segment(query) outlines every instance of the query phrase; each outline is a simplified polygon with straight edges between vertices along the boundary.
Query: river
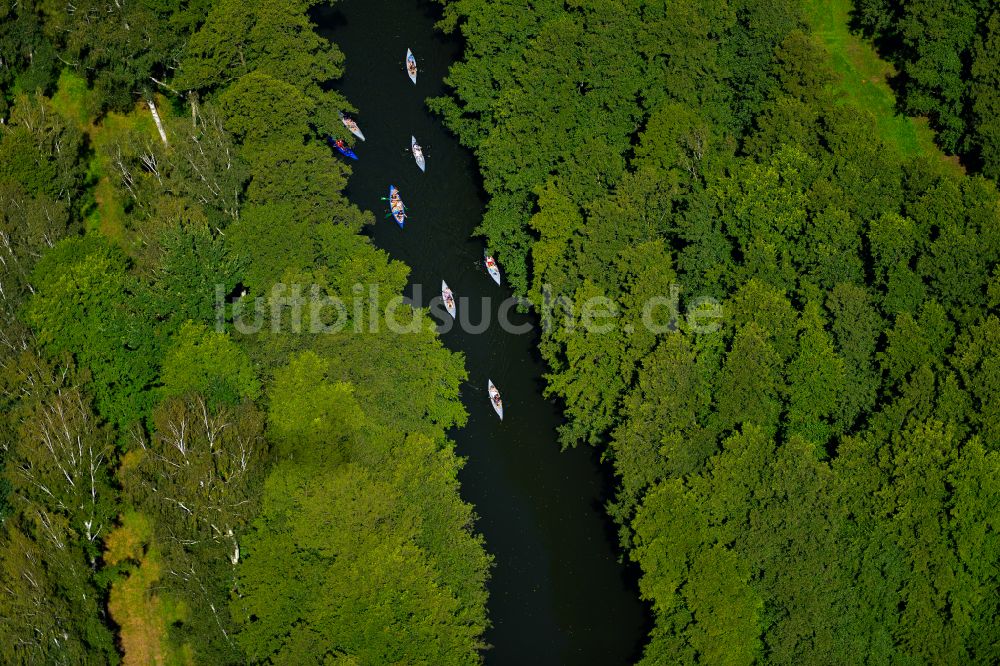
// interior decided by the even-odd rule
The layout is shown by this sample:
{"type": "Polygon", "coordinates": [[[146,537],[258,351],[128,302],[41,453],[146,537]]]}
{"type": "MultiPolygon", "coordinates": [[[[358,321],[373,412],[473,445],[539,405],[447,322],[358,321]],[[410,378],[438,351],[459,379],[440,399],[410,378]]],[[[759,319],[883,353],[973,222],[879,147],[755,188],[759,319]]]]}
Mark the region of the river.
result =
{"type": "MultiPolygon", "coordinates": [[[[483,240],[469,237],[479,221],[485,201],[475,160],[426,108],[424,99],[446,93],[442,80],[450,64],[461,56],[461,42],[433,29],[441,11],[435,4],[410,0],[345,0],[315,13],[322,34],[335,41],[346,55],[346,75],[336,86],[359,110],[356,117],[368,140],[357,145],[347,196],[358,206],[376,212],[377,222],[369,232],[376,245],[411,266],[409,295],[423,305],[440,292],[440,281],[446,279],[473,325],[489,314],[494,324],[478,335],[454,328],[441,336],[447,348],[464,353],[470,378],[461,395],[469,416],[468,424],[450,434],[467,462],[460,475],[463,498],[477,508],[477,528],[495,559],[488,608],[492,626],[484,637],[492,647],[485,654],[486,663],[494,666],[548,664],[615,666],[635,661],[648,628],[647,614],[639,601],[634,573],[618,562],[614,528],[603,509],[611,485],[593,450],[582,448],[561,452],[554,432],[561,420],[557,406],[542,397],[544,366],[535,352],[536,334],[509,334],[496,324],[497,310],[510,291],[495,286],[481,266],[483,240]],[[389,183],[398,187],[411,215],[404,230],[383,217],[389,183]],[[488,403],[485,385],[491,377],[504,396],[505,419],[501,424],[488,403]],[[428,172],[422,174],[407,151],[412,133],[425,148],[428,172]],[[413,50],[420,68],[416,87],[405,76],[403,61],[407,47],[413,50]]],[[[524,315],[513,315],[513,323],[531,323],[524,315]]]]}

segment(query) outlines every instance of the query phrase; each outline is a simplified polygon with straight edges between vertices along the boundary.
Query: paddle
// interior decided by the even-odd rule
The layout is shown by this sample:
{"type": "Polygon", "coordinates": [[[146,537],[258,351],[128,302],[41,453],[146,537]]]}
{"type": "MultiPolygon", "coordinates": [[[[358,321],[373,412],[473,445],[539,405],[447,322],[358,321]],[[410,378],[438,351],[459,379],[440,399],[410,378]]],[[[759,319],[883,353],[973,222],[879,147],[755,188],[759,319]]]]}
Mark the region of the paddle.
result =
{"type": "MultiPolygon", "coordinates": [[[[390,212],[384,216],[384,219],[394,218],[393,212],[390,209],[390,212]]],[[[404,218],[409,219],[409,216],[405,207],[403,207],[404,218]]],[[[389,198],[385,197],[380,197],[380,201],[389,201],[389,198]]]]}

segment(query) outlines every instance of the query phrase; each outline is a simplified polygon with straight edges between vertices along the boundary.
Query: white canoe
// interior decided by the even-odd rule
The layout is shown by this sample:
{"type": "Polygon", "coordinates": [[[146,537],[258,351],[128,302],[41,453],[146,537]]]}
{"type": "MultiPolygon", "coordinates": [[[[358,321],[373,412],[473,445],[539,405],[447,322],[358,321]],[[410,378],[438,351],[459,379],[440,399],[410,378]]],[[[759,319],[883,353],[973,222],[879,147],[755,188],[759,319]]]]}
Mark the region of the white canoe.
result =
{"type": "Polygon", "coordinates": [[[485,255],[485,265],[488,272],[497,285],[501,285],[501,277],[499,269],[493,257],[489,255],[485,255]]]}
{"type": "Polygon", "coordinates": [[[501,398],[498,390],[491,380],[488,380],[488,388],[491,404],[501,420],[503,419],[503,407],[501,398]]]}
{"type": "Polygon", "coordinates": [[[444,280],[443,279],[441,284],[442,294],[442,301],[444,304],[446,309],[453,319],[456,318],[456,305],[453,293],[444,280]]]}
{"type": "Polygon", "coordinates": [[[346,116],[342,112],[338,112],[338,115],[345,127],[355,136],[364,142],[365,138],[356,122],[346,116]]]}
{"type": "Polygon", "coordinates": [[[425,159],[421,147],[417,143],[415,137],[411,135],[411,151],[418,166],[423,173],[425,170],[425,159]]]}
{"type": "Polygon", "coordinates": [[[406,55],[406,70],[409,77],[415,85],[417,81],[417,65],[416,60],[410,49],[408,47],[406,55]]]}

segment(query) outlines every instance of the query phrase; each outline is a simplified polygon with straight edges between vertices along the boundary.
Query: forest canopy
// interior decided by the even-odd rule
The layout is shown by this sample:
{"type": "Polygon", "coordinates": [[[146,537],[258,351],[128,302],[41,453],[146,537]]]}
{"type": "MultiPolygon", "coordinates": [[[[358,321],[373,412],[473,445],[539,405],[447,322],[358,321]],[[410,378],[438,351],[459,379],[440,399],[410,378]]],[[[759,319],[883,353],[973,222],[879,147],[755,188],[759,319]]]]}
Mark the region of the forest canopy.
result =
{"type": "Polygon", "coordinates": [[[409,313],[423,325],[408,347],[423,364],[410,363],[387,332],[337,338],[290,334],[268,327],[250,335],[228,324],[240,293],[259,300],[261,311],[271,312],[271,287],[289,276],[311,277],[324,294],[351,303],[350,285],[363,279],[392,293],[401,293],[408,272],[358,232],[374,219],[343,196],[349,170],[325,145],[328,135],[346,136],[335,112],[352,108],[330,85],[343,73],[343,53],[314,30],[308,0],[269,2],[85,2],[16,2],[0,7],[0,317],[0,662],[13,664],[479,663],[486,626],[486,582],[491,561],[473,527],[476,515],[457,493],[461,462],[445,432],[467,419],[457,391],[465,376],[463,358],[444,349],[422,311],[409,313]],[[382,397],[406,385],[408,410],[392,409],[382,397]]]}
{"type": "MultiPolygon", "coordinates": [[[[876,53],[844,24],[829,24],[829,4],[809,2],[537,2],[525,13],[518,2],[459,0],[444,3],[443,29],[459,31],[467,42],[465,56],[447,75],[453,93],[431,104],[477,156],[490,202],[480,228],[519,292],[539,306],[546,299],[574,303],[597,296],[611,299],[623,322],[639,322],[644,303],[676,282],[683,303],[708,295],[722,303],[723,326],[706,335],[680,322],[674,331],[654,334],[642,326],[621,326],[603,336],[555,320],[539,342],[549,370],[546,390],[564,405],[563,445],[597,445],[617,476],[617,495],[607,508],[620,527],[621,544],[641,570],[640,591],[655,616],[643,664],[992,663],[1000,659],[1000,536],[997,510],[1000,472],[994,339],[1000,325],[1000,198],[995,180],[962,171],[933,147],[903,141],[908,123],[880,104],[884,89],[851,80],[876,53]]],[[[853,16],[902,50],[887,55],[905,61],[905,110],[930,117],[942,148],[980,151],[984,175],[991,176],[988,97],[997,95],[990,3],[863,3],[853,16]]]]}
{"type": "MultiPolygon", "coordinates": [[[[479,229],[516,292],[534,304],[607,299],[623,324],[608,334],[554,320],[539,338],[547,394],[563,408],[562,446],[595,446],[616,480],[608,511],[653,620],[641,664],[1000,663],[1000,206],[1000,14],[993,3],[874,0],[576,0],[441,0],[439,29],[461,35],[466,50],[429,106],[476,156],[489,202],[479,229]],[[677,288],[684,306],[708,297],[721,304],[721,326],[708,333],[681,319],[656,332],[642,325],[644,304],[677,288]]],[[[0,659],[3,663],[476,664],[484,660],[490,556],[457,483],[462,463],[446,433],[467,423],[458,390],[467,377],[462,356],[443,347],[423,310],[406,310],[422,329],[402,346],[386,332],[298,335],[269,325],[247,332],[228,325],[250,300],[281,317],[272,286],[297,279],[352,307],[360,280],[401,294],[409,272],[360,233],[375,218],[343,196],[350,168],[333,157],[326,138],[349,138],[336,113],[354,110],[334,85],[351,63],[316,31],[310,12],[319,0],[20,1],[0,4],[0,567],[0,659]]]]}

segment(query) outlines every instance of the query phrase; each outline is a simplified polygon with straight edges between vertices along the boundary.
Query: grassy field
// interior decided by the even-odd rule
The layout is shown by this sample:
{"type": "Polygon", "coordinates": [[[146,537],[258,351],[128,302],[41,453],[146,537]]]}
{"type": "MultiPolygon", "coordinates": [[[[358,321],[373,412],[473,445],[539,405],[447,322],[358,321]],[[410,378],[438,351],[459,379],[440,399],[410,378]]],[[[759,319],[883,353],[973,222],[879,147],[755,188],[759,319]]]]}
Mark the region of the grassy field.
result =
{"type": "Polygon", "coordinates": [[[925,118],[911,118],[900,114],[896,107],[896,96],[887,81],[897,72],[891,64],[881,59],[871,44],[849,30],[849,16],[852,6],[852,0],[805,0],[806,16],[814,33],[821,38],[829,53],[833,68],[840,76],[838,87],[848,102],[868,111],[875,117],[881,136],[895,145],[905,156],[935,155],[958,171],[963,171],[957,159],[943,154],[934,142],[934,134],[925,118]]]}
{"type": "Polygon", "coordinates": [[[149,664],[160,666],[184,666],[194,663],[193,655],[187,647],[177,650],[172,648],[167,638],[167,626],[176,621],[186,619],[187,611],[154,591],[162,575],[160,559],[155,549],[150,547],[151,525],[146,517],[137,513],[129,513],[122,517],[121,525],[112,532],[106,543],[105,561],[112,566],[128,563],[130,567],[128,574],[118,578],[112,586],[108,607],[112,617],[119,626],[119,637],[123,653],[123,666],[143,666],[149,664]]]}
{"type": "Polygon", "coordinates": [[[56,91],[52,97],[53,107],[64,117],[74,122],[85,133],[91,129],[91,121],[94,115],[96,101],[92,92],[87,86],[85,79],[68,70],[64,70],[59,77],[56,91]]]}

